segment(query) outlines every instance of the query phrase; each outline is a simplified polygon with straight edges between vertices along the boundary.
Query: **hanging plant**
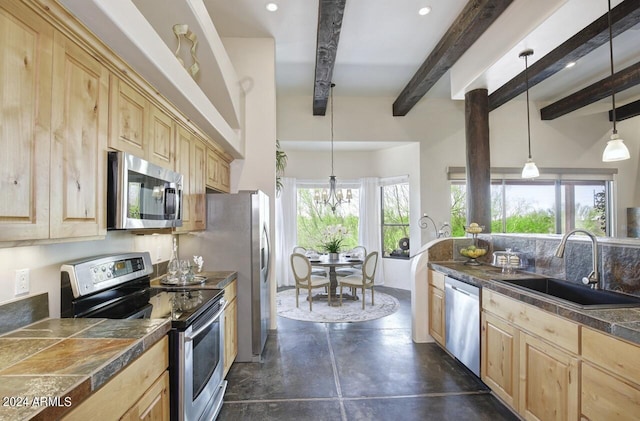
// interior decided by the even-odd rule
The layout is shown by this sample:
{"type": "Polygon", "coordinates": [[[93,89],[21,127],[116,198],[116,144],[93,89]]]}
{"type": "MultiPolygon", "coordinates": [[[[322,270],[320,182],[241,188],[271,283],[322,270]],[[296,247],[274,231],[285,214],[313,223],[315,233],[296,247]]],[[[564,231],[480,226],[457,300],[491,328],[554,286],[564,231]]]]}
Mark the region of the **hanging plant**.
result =
{"type": "Polygon", "coordinates": [[[279,195],[283,187],[281,178],[284,174],[284,172],[287,162],[287,154],[282,150],[280,145],[279,140],[276,140],[276,195],[279,195]]]}

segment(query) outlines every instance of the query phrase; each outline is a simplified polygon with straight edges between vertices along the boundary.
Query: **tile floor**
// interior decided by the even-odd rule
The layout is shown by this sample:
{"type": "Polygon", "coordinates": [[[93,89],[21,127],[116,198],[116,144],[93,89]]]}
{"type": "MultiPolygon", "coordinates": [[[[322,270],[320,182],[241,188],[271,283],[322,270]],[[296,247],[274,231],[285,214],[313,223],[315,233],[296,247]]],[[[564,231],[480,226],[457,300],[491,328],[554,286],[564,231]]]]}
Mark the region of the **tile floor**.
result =
{"type": "Polygon", "coordinates": [[[483,383],[435,344],[416,344],[411,341],[410,292],[378,286],[377,290],[393,295],[400,301],[400,309],[394,314],[381,319],[358,323],[326,324],[295,321],[278,317],[278,330],[269,334],[262,363],[234,363],[227,377],[228,386],[219,420],[337,421],[384,420],[518,420],[515,416],[492,395],[483,383]]]}

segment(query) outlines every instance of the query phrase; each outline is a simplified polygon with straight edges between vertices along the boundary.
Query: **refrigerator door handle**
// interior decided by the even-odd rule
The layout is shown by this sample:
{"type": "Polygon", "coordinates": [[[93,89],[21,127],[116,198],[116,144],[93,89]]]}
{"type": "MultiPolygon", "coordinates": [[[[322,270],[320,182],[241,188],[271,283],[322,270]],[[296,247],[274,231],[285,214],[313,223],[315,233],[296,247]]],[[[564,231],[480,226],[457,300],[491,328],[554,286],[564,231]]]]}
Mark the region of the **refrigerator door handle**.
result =
{"type": "MultiPolygon", "coordinates": [[[[266,266],[264,266],[265,270],[264,272],[264,276],[265,282],[267,282],[269,278],[269,269],[271,256],[270,249],[270,241],[266,224],[263,227],[263,232],[262,234],[264,238],[265,243],[266,255],[266,266]]],[[[263,258],[263,256],[260,257],[263,258]]]]}

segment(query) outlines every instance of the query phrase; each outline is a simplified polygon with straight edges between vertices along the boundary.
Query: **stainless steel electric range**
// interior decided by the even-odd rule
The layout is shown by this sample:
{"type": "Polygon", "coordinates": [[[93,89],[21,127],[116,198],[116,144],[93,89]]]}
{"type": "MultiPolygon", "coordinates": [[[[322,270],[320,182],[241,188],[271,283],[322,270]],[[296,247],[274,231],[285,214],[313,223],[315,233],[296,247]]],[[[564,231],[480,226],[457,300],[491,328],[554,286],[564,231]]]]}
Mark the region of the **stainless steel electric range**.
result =
{"type": "Polygon", "coordinates": [[[214,420],[221,408],[226,385],[223,375],[224,363],[224,291],[219,289],[190,289],[151,287],[149,276],[153,270],[149,253],[128,253],[94,257],[61,265],[61,317],[72,317],[128,319],[143,318],[171,318],[172,328],[169,333],[171,412],[171,420],[214,420]]]}

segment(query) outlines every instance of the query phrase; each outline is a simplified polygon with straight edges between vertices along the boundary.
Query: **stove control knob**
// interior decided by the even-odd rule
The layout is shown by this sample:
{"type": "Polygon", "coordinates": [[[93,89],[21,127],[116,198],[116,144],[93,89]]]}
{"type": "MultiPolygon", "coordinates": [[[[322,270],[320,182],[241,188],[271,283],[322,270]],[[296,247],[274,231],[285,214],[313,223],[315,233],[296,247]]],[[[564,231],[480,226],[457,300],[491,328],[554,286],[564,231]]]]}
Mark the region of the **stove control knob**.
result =
{"type": "Polygon", "coordinates": [[[108,272],[107,275],[108,278],[111,278],[112,277],[112,273],[110,272],[108,272]]]}
{"type": "Polygon", "coordinates": [[[102,272],[106,272],[107,268],[106,265],[103,265],[101,268],[102,272]]]}

